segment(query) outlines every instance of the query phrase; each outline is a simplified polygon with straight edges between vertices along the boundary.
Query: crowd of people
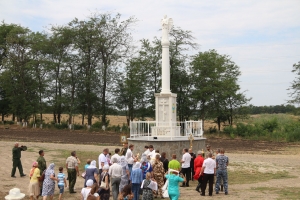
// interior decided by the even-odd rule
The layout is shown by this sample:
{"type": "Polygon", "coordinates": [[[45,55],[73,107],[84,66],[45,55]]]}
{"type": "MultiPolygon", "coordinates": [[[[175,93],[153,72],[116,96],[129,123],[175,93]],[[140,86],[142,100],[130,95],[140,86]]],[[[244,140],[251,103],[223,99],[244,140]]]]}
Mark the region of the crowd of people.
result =
{"type": "MultiPolygon", "coordinates": [[[[196,154],[190,149],[185,148],[181,159],[177,160],[176,154],[173,154],[171,160],[169,161],[165,152],[159,153],[159,151],[154,149],[153,145],[145,146],[145,151],[140,153],[134,153],[134,145],[125,143],[122,149],[116,148],[113,155],[109,154],[109,149],[105,148],[98,158],[98,167],[96,160],[88,159],[81,176],[85,179],[83,187],[80,194],[82,200],[108,200],[112,194],[113,200],[138,200],[141,196],[143,200],[150,200],[156,197],[167,198],[174,200],[178,199],[180,195],[179,183],[181,183],[180,187],[190,187],[190,181],[198,181],[196,190],[201,196],[205,196],[205,192],[208,184],[208,194],[212,197],[214,180],[214,176],[216,176],[215,189],[215,193],[218,194],[224,190],[226,196],[228,193],[228,181],[227,168],[229,160],[225,153],[224,149],[217,149],[216,154],[211,150],[210,145],[206,146],[206,152],[199,150],[196,154]]],[[[67,171],[67,175],[64,174],[64,167],[60,166],[57,176],[54,171],[55,164],[53,162],[47,167],[44,157],[44,151],[40,149],[37,161],[33,162],[29,177],[30,177],[29,192],[30,199],[38,199],[40,195],[45,200],[48,198],[53,199],[56,183],[59,189],[59,200],[61,200],[65,189],[67,186],[70,193],[77,193],[74,189],[77,177],[80,175],[78,166],[80,163],[75,151],[72,151],[70,157],[67,158],[65,168],[67,171]]],[[[18,166],[21,177],[26,176],[23,172],[21,161],[21,152],[25,148],[16,143],[13,149],[13,167],[11,177],[15,178],[15,171],[18,166]]]]}

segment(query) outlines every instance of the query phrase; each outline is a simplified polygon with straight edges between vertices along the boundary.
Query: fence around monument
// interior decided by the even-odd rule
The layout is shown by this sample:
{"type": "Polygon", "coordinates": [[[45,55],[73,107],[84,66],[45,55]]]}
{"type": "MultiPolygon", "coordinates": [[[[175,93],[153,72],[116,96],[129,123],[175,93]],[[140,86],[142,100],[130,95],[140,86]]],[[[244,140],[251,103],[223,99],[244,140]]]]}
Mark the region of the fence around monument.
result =
{"type": "Polygon", "coordinates": [[[167,138],[165,137],[172,138],[170,139],[175,138],[184,137],[192,135],[195,137],[202,137],[203,135],[202,125],[202,121],[189,121],[170,123],[172,122],[166,122],[146,121],[130,121],[130,138],[146,137],[150,138],[151,137],[157,137],[161,138],[162,137],[167,138]]]}

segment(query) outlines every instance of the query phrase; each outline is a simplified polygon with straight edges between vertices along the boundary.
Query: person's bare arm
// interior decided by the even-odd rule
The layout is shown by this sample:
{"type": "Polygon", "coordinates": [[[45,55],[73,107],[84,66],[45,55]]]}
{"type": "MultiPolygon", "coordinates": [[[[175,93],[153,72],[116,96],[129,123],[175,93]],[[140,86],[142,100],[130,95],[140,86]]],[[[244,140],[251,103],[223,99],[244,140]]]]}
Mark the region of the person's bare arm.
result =
{"type": "Polygon", "coordinates": [[[52,173],[50,176],[50,180],[51,179],[55,181],[57,181],[59,180],[55,177],[54,176],[52,173]]]}
{"type": "Polygon", "coordinates": [[[200,175],[203,174],[205,167],[204,165],[201,170],[200,175]]]}
{"type": "Polygon", "coordinates": [[[105,179],[106,186],[105,190],[108,190],[109,189],[108,176],[106,176],[105,179]]]}
{"type": "Polygon", "coordinates": [[[99,183],[98,180],[98,174],[94,173],[94,177],[97,183],[99,183]]]}
{"type": "Polygon", "coordinates": [[[77,174],[78,177],[79,175],[79,171],[78,166],[75,167],[77,174]]]}
{"type": "Polygon", "coordinates": [[[67,184],[65,177],[64,179],[65,187],[68,187],[67,184]]]}
{"type": "Polygon", "coordinates": [[[128,177],[130,181],[130,171],[128,170],[126,170],[126,172],[128,176],[128,177]]]}

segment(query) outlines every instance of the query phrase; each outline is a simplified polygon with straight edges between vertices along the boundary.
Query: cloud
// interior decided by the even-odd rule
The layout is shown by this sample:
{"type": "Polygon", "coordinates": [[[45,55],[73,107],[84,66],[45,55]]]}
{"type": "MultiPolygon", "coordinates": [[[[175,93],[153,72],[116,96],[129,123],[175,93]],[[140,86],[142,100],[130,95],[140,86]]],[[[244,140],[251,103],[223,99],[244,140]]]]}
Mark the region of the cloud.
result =
{"type": "Polygon", "coordinates": [[[139,20],[134,28],[133,34],[135,42],[143,38],[151,39],[155,36],[160,37],[160,19],[166,14],[174,19],[174,25],[186,30],[191,30],[200,46],[201,51],[215,49],[221,54],[229,54],[240,68],[242,75],[240,79],[242,90],[248,90],[247,96],[253,97],[252,103],[258,105],[283,104],[288,97],[286,90],[295,76],[290,72],[292,65],[300,60],[300,14],[299,10],[300,1],[287,0],[283,1],[279,0],[249,1],[229,0],[225,1],[221,0],[214,1],[176,0],[130,0],[126,1],[122,0],[107,1],[91,0],[82,1],[76,0],[41,0],[37,1],[27,0],[0,1],[0,19],[10,23],[16,23],[28,27],[34,31],[40,31],[50,24],[56,24],[61,25],[66,24],[76,17],[80,19],[86,19],[92,12],[122,13],[123,20],[133,15],[139,20]]]}

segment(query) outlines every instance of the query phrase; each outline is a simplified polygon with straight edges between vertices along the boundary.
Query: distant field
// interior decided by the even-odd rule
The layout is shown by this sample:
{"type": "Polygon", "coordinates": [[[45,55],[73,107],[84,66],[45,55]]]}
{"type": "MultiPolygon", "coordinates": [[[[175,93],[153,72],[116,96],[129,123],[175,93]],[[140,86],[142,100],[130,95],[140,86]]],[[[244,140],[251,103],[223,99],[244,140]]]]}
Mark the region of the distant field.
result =
{"type": "MultiPolygon", "coordinates": [[[[122,116],[108,115],[107,118],[110,122],[109,125],[112,126],[116,125],[115,126],[119,125],[121,126],[124,124],[122,123],[127,124],[126,117],[127,116],[122,116]]],[[[208,130],[211,127],[218,126],[211,120],[206,120],[204,124],[204,130],[208,130]]],[[[45,123],[50,123],[52,120],[53,122],[53,114],[43,114],[43,118],[45,123]]],[[[80,115],[76,115],[74,119],[74,123],[77,124],[81,124],[82,122],[82,118],[80,115]]],[[[62,114],[61,120],[63,121],[67,121],[68,117],[68,115],[66,114],[62,114]]],[[[100,118],[94,117],[93,116],[92,123],[94,123],[101,120],[100,118]]],[[[12,117],[10,116],[4,118],[4,120],[11,121],[12,117]]],[[[87,121],[87,116],[85,116],[85,120],[84,122],[86,125],[87,121]]],[[[149,118],[149,120],[153,120],[155,119],[149,118]]]]}
{"type": "MultiPolygon", "coordinates": [[[[271,117],[275,116],[280,117],[287,120],[298,120],[299,118],[300,117],[288,114],[263,114],[261,115],[251,115],[248,119],[244,120],[237,120],[233,123],[240,122],[248,124],[246,123],[253,123],[259,121],[268,119],[271,117]]],[[[119,125],[122,126],[122,125],[127,123],[126,120],[126,116],[122,116],[108,115],[107,118],[110,122],[109,125],[111,126],[115,125],[115,126],[119,125]]],[[[210,128],[217,127],[217,124],[212,121],[214,120],[205,120],[204,125],[204,130],[208,130],[210,128]]],[[[45,122],[45,123],[49,123],[54,120],[53,119],[53,114],[43,114],[43,118],[45,122]]],[[[82,120],[82,119],[81,115],[75,115],[75,116],[74,120],[75,124],[81,124],[82,120]]],[[[68,117],[68,115],[66,114],[62,114],[62,116],[61,120],[63,121],[67,121],[68,117]]],[[[101,120],[97,117],[93,117],[92,122],[93,123],[94,123],[101,120]]],[[[11,120],[11,116],[9,116],[4,119],[9,121],[11,120]]],[[[87,121],[87,116],[85,116],[85,120],[84,122],[86,125],[87,121]]],[[[155,120],[150,118],[149,118],[149,120],[155,120]]],[[[222,130],[223,128],[223,123],[221,128],[222,130]]]]}
{"type": "MultiPolygon", "coordinates": [[[[110,120],[110,125],[118,125],[122,126],[124,122],[126,125],[126,116],[117,116],[109,115],[108,114],[107,119],[110,120]]],[[[50,123],[52,120],[53,122],[53,114],[43,114],[43,119],[45,123],[50,123]]],[[[76,124],[80,124],[82,123],[82,119],[81,115],[76,115],[74,119],[74,123],[76,124]]],[[[67,121],[68,119],[68,114],[62,114],[61,121],[67,121]]],[[[93,123],[94,123],[101,120],[100,119],[96,117],[93,117],[92,122],[93,123]]],[[[11,120],[11,116],[7,116],[9,117],[5,117],[5,120],[11,120]]],[[[87,116],[85,116],[84,124],[85,123],[86,125],[87,121],[87,116]]]]}

